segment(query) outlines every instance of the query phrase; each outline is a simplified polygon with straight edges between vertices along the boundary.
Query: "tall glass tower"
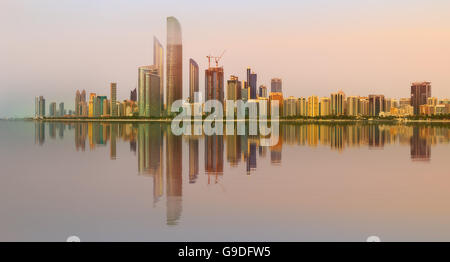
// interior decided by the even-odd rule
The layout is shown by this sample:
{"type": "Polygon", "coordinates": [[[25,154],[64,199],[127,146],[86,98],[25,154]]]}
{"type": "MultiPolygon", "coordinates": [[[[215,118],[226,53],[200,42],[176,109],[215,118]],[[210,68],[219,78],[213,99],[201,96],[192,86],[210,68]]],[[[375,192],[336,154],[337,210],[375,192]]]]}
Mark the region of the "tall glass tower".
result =
{"type": "Polygon", "coordinates": [[[195,100],[195,102],[199,102],[197,96],[197,100],[194,93],[199,92],[199,68],[197,62],[190,58],[189,63],[189,99],[192,104],[195,100]]]}
{"type": "Polygon", "coordinates": [[[177,100],[182,99],[182,46],[181,27],[178,21],[175,17],[168,17],[167,20],[167,68],[166,72],[167,76],[166,91],[166,103],[167,111],[170,112],[170,109],[173,102],[177,100]]]}
{"type": "Polygon", "coordinates": [[[159,92],[160,96],[160,100],[159,104],[162,107],[158,110],[162,112],[164,109],[164,84],[163,86],[164,78],[164,52],[163,47],[159,41],[155,36],[154,39],[154,45],[153,64],[158,70],[158,74],[160,77],[160,90],[159,92]]]}

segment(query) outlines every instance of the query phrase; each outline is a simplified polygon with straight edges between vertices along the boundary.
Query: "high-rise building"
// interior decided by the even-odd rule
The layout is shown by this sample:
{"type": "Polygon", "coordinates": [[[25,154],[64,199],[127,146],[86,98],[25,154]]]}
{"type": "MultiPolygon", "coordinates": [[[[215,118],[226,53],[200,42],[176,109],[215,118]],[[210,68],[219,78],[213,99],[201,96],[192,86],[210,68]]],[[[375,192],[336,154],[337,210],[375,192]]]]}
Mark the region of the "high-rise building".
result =
{"type": "Polygon", "coordinates": [[[224,74],[223,67],[209,67],[209,68],[205,70],[205,101],[212,100],[212,99],[217,100],[223,103],[224,101],[224,74]]]}
{"type": "Polygon", "coordinates": [[[95,115],[95,113],[96,99],[97,101],[96,97],[96,93],[90,93],[89,105],[88,108],[89,108],[88,111],[88,116],[90,117],[94,117],[95,115]]]}
{"type": "Polygon", "coordinates": [[[78,116],[83,115],[82,112],[82,108],[85,103],[86,105],[86,93],[84,89],[81,93],[79,92],[81,91],[77,90],[75,100],[75,115],[78,116]]]}
{"type": "Polygon", "coordinates": [[[297,101],[298,99],[292,96],[291,96],[284,100],[284,116],[288,117],[292,117],[297,115],[297,101]]]}
{"type": "Polygon", "coordinates": [[[411,105],[411,98],[400,98],[399,103],[399,107],[401,107],[407,105],[411,105]]]}
{"type": "Polygon", "coordinates": [[[149,71],[149,72],[145,74],[146,101],[146,107],[145,116],[156,117],[160,117],[161,115],[161,108],[160,101],[161,103],[160,96],[161,98],[160,90],[161,92],[160,85],[160,78],[159,74],[155,71],[149,71]]]}
{"type": "Polygon", "coordinates": [[[198,65],[195,60],[191,58],[189,61],[189,99],[190,103],[196,102],[200,102],[199,99],[198,95],[197,93],[197,97],[195,97],[196,93],[200,92],[199,91],[199,69],[198,65]]]}
{"type": "Polygon", "coordinates": [[[45,117],[45,100],[43,96],[38,96],[40,97],[35,97],[35,116],[36,118],[45,117]]]}
{"type": "Polygon", "coordinates": [[[75,102],[75,115],[78,116],[80,115],[80,113],[81,95],[79,90],[76,91],[75,102]]]}
{"type": "Polygon", "coordinates": [[[154,37],[153,64],[158,70],[158,74],[160,78],[160,101],[158,104],[161,106],[160,111],[161,113],[164,109],[164,51],[163,47],[159,41],[156,37],[154,37]]]}
{"type": "Polygon", "coordinates": [[[64,103],[62,102],[60,102],[59,107],[59,116],[61,117],[65,115],[64,103]]]}
{"type": "Polygon", "coordinates": [[[237,76],[231,75],[230,78],[230,80],[227,80],[227,100],[231,100],[233,101],[240,100],[241,98],[241,82],[239,81],[237,76]]]}
{"type": "Polygon", "coordinates": [[[275,92],[282,93],[282,80],[279,78],[272,78],[271,81],[271,92],[275,92]]]}
{"type": "MultiPolygon", "coordinates": [[[[154,81],[150,81],[149,77],[153,79],[157,76],[159,77],[159,70],[157,66],[153,65],[151,66],[142,66],[138,68],[139,73],[138,84],[139,93],[138,96],[138,107],[139,115],[149,117],[150,115],[150,107],[152,107],[155,112],[152,112],[152,116],[161,115],[161,108],[163,108],[160,103],[161,103],[161,87],[159,91],[154,89],[155,85],[154,81]],[[154,106],[159,106],[159,110],[154,106]],[[151,106],[150,101],[154,102],[151,106]],[[154,97],[158,95],[160,97],[154,97]],[[148,84],[153,83],[150,85],[148,84]]],[[[160,82],[157,87],[160,87],[160,82]]]]}
{"type": "Polygon", "coordinates": [[[368,116],[369,114],[369,101],[368,97],[360,97],[360,114],[364,116],[368,116]]]}
{"type": "Polygon", "coordinates": [[[37,95],[35,98],[35,118],[39,117],[39,98],[37,95]]]}
{"type": "Polygon", "coordinates": [[[369,95],[369,115],[374,116],[378,116],[380,112],[385,112],[385,108],[384,107],[385,103],[385,99],[384,95],[369,95]]]}
{"type": "Polygon", "coordinates": [[[94,111],[94,115],[97,116],[103,116],[107,114],[108,113],[104,111],[104,109],[106,110],[108,109],[107,105],[106,107],[103,105],[108,104],[108,101],[106,96],[97,96],[96,105],[95,103],[94,111]]]}
{"type": "Polygon", "coordinates": [[[390,98],[385,98],[384,103],[384,112],[389,112],[391,111],[392,103],[392,99],[390,98]]]}
{"type": "Polygon", "coordinates": [[[250,70],[252,69],[248,68],[247,69],[247,81],[249,86],[249,90],[250,94],[249,99],[256,99],[257,97],[257,74],[250,70]]]}
{"type": "Polygon", "coordinates": [[[299,98],[297,104],[297,114],[300,116],[307,116],[307,99],[305,98],[299,98]]]}
{"type": "Polygon", "coordinates": [[[52,102],[51,104],[50,102],[49,109],[49,116],[51,117],[55,117],[56,115],[56,102],[52,102]]]}
{"type": "Polygon", "coordinates": [[[435,97],[428,97],[427,100],[427,105],[436,106],[438,105],[438,99],[435,97]]]}
{"type": "Polygon", "coordinates": [[[241,96],[242,102],[243,100],[245,102],[249,100],[249,93],[248,82],[246,81],[242,81],[241,96]]]}
{"type": "Polygon", "coordinates": [[[267,88],[265,85],[261,85],[259,88],[259,92],[258,96],[261,97],[268,97],[268,93],[267,88]]]}
{"type": "Polygon", "coordinates": [[[431,95],[431,82],[416,82],[411,84],[411,106],[413,106],[414,110],[414,114],[419,114],[420,112],[420,108],[419,110],[420,105],[424,105],[427,104],[427,99],[432,96],[431,95]]]}
{"type": "Polygon", "coordinates": [[[167,71],[166,69],[167,77],[167,93],[166,91],[167,97],[166,102],[167,110],[169,113],[172,104],[174,101],[182,99],[182,44],[181,27],[178,21],[175,17],[168,17],[167,20],[167,63],[167,71]]]}
{"type": "Polygon", "coordinates": [[[320,116],[327,116],[331,114],[331,109],[330,111],[331,105],[331,99],[328,97],[324,97],[320,98],[320,103],[319,111],[320,116]]]}
{"type": "Polygon", "coordinates": [[[278,108],[279,113],[279,117],[284,115],[283,107],[284,101],[282,93],[278,92],[270,92],[269,99],[269,104],[270,114],[272,117],[272,111],[273,111],[275,106],[279,107],[278,108]],[[272,102],[276,103],[275,101],[279,102],[278,103],[278,105],[272,105],[272,102]]]}
{"type": "MultiPolygon", "coordinates": [[[[110,86],[110,94],[111,98],[110,103],[110,115],[114,117],[118,115],[117,110],[116,101],[117,103],[117,83],[111,83],[110,86]]],[[[106,112],[103,113],[106,114],[106,112]]]]}
{"type": "Polygon", "coordinates": [[[319,116],[319,98],[316,96],[311,96],[309,97],[308,98],[308,116],[313,117],[319,116]]]}
{"type": "Polygon", "coordinates": [[[136,88],[132,90],[130,92],[130,101],[137,102],[137,90],[136,88]]]}
{"type": "Polygon", "coordinates": [[[339,91],[339,92],[331,94],[331,115],[334,115],[339,116],[344,114],[345,95],[342,91],[339,91]]]}
{"type": "Polygon", "coordinates": [[[360,98],[356,96],[351,96],[347,97],[347,115],[352,116],[356,116],[360,114],[360,98]]]}

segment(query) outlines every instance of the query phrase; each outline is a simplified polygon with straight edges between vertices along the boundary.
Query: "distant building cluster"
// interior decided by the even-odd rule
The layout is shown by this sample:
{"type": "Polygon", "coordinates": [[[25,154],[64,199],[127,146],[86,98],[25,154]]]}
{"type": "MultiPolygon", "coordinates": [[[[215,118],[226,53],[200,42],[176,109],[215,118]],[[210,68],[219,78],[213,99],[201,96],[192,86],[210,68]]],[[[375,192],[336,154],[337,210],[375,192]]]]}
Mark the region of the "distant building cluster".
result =
{"type": "MultiPolygon", "coordinates": [[[[281,78],[271,78],[270,93],[266,85],[257,85],[257,74],[249,66],[246,71],[246,78],[241,81],[236,75],[231,75],[225,86],[224,68],[218,64],[223,54],[219,57],[208,55],[208,67],[205,71],[204,93],[200,93],[199,80],[199,66],[193,58],[189,59],[189,94],[184,103],[192,105],[210,100],[216,100],[222,102],[225,106],[225,100],[235,101],[240,100],[249,104],[255,103],[258,109],[262,101],[267,102],[268,107],[266,112],[270,114],[276,109],[271,107],[272,101],[277,101],[279,116],[288,118],[303,117],[326,117],[330,116],[377,117],[403,117],[415,115],[437,115],[450,114],[450,99],[439,99],[431,96],[431,82],[418,82],[412,83],[410,97],[397,99],[388,98],[381,94],[370,94],[366,96],[348,96],[342,91],[331,93],[329,97],[319,97],[314,95],[307,97],[284,97],[281,78]]],[[[54,102],[49,104],[48,116],[45,112],[45,100],[42,96],[36,98],[35,117],[59,117],[63,116],[100,117],[112,117],[133,116],[159,118],[169,116],[177,112],[171,112],[171,106],[174,101],[183,99],[182,74],[183,70],[181,25],[175,17],[167,17],[167,41],[166,66],[164,71],[164,48],[155,36],[153,40],[153,64],[138,67],[137,88],[131,91],[129,100],[117,101],[117,83],[110,83],[110,97],[90,93],[88,98],[85,90],[76,92],[75,101],[75,110],[66,112],[63,102],[57,106],[54,102]],[[164,96],[164,78],[166,91],[164,96]]]]}

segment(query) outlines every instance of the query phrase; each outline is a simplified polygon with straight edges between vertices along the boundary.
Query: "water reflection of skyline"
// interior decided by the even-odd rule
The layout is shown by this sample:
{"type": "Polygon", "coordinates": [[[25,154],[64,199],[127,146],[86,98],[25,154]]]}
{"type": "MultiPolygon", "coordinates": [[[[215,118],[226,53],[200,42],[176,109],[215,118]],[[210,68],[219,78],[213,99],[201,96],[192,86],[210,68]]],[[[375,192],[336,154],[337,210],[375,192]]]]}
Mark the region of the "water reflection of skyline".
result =
{"type": "Polygon", "coordinates": [[[52,139],[63,139],[65,131],[74,132],[76,151],[94,150],[98,147],[109,147],[110,160],[116,160],[120,152],[117,152],[117,140],[128,142],[130,150],[137,154],[137,165],[138,175],[148,177],[153,180],[153,201],[154,205],[160,201],[165,193],[166,207],[166,225],[176,225],[180,219],[182,213],[183,179],[183,145],[187,146],[188,157],[188,184],[196,184],[199,175],[200,153],[204,153],[204,172],[207,177],[207,184],[218,184],[224,175],[224,160],[232,169],[241,165],[245,166],[245,175],[250,175],[258,169],[257,160],[266,158],[270,155],[270,164],[276,166],[282,165],[282,158],[283,146],[290,146],[327,147],[339,153],[346,149],[361,147],[366,147],[371,150],[382,150],[386,145],[395,144],[410,146],[410,157],[412,161],[426,162],[431,160],[431,145],[450,142],[450,134],[448,126],[414,125],[391,125],[347,124],[338,125],[330,124],[286,124],[280,125],[280,136],[277,144],[270,147],[260,146],[260,136],[240,136],[236,135],[228,136],[217,135],[209,136],[175,136],[170,131],[170,125],[162,123],[125,123],[81,122],[73,123],[51,122],[35,122],[35,143],[42,146],[48,137],[52,139]],[[200,141],[204,142],[204,151],[200,149],[201,145],[200,141]]]}

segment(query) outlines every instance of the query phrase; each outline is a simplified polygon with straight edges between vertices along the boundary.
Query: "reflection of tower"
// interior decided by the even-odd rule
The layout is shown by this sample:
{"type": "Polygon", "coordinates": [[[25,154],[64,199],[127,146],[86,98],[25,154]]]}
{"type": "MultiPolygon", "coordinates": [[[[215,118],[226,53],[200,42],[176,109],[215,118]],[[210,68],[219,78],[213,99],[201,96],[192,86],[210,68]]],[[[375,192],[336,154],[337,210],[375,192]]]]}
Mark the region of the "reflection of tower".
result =
{"type": "Polygon", "coordinates": [[[45,124],[42,122],[38,121],[36,122],[35,123],[35,144],[43,145],[45,141],[45,124]]]}
{"type": "Polygon", "coordinates": [[[58,132],[59,138],[63,139],[62,138],[64,137],[65,125],[64,123],[58,123],[58,132]]]}
{"type": "Polygon", "coordinates": [[[223,175],[223,153],[224,149],[223,142],[223,135],[212,135],[210,136],[205,136],[205,171],[208,176],[208,185],[210,182],[210,175],[216,175],[216,184],[218,181],[218,175],[223,175]]]}
{"type": "Polygon", "coordinates": [[[163,194],[163,184],[162,161],[162,153],[163,139],[162,128],[160,124],[155,123],[153,124],[146,125],[148,132],[148,142],[149,148],[148,153],[149,162],[148,160],[149,166],[149,173],[153,175],[154,183],[153,182],[154,188],[153,187],[154,199],[155,203],[163,194]]]}
{"type": "Polygon", "coordinates": [[[372,149],[382,149],[384,146],[384,141],[385,141],[384,137],[384,133],[380,128],[378,125],[370,125],[368,131],[369,129],[369,137],[368,135],[369,142],[368,140],[369,148],[372,149]]]}
{"type": "Polygon", "coordinates": [[[167,205],[167,209],[166,213],[167,217],[167,225],[176,225],[179,218],[180,218],[182,209],[182,141],[182,136],[176,136],[171,133],[170,126],[168,126],[169,129],[166,133],[166,185],[167,205]]]}
{"type": "Polygon", "coordinates": [[[271,164],[275,165],[279,165],[281,164],[282,148],[283,139],[282,136],[279,136],[278,143],[275,145],[270,147],[271,159],[271,164]]]}
{"type": "Polygon", "coordinates": [[[199,172],[199,143],[198,138],[194,138],[190,137],[189,140],[189,183],[195,183],[196,180],[199,172]]]}
{"type": "Polygon", "coordinates": [[[241,141],[240,136],[235,135],[231,135],[226,137],[227,150],[226,152],[227,156],[227,160],[233,168],[239,164],[241,157],[241,141]]]}
{"type": "Polygon", "coordinates": [[[110,140],[111,138],[110,145],[110,157],[112,160],[116,159],[116,141],[118,129],[118,124],[116,123],[112,123],[110,127],[110,140]]]}
{"type": "Polygon", "coordinates": [[[247,160],[247,174],[250,174],[250,172],[256,170],[257,161],[256,158],[257,146],[255,142],[253,141],[252,140],[249,144],[249,154],[247,160]]]}
{"type": "Polygon", "coordinates": [[[429,161],[431,157],[431,147],[427,140],[428,133],[428,128],[426,127],[422,127],[414,126],[413,129],[413,134],[411,138],[410,139],[410,145],[411,159],[414,161],[429,161]]]}
{"type": "Polygon", "coordinates": [[[330,127],[331,129],[330,136],[331,134],[331,147],[332,149],[336,149],[340,151],[343,149],[343,143],[344,139],[343,134],[344,129],[343,126],[338,126],[334,125],[330,127]]]}
{"type": "Polygon", "coordinates": [[[56,136],[55,123],[51,122],[49,124],[49,134],[52,139],[54,139],[56,136]]]}
{"type": "Polygon", "coordinates": [[[162,150],[163,140],[162,129],[161,125],[156,123],[150,124],[139,124],[138,129],[138,170],[140,174],[145,175],[149,175],[153,176],[153,194],[154,202],[157,202],[163,193],[163,185],[162,162],[162,150]]]}
{"type": "Polygon", "coordinates": [[[85,151],[85,143],[87,131],[87,123],[75,123],[75,144],[77,152],[80,148],[82,150],[80,151],[85,151]]]}

